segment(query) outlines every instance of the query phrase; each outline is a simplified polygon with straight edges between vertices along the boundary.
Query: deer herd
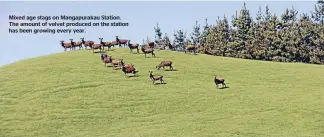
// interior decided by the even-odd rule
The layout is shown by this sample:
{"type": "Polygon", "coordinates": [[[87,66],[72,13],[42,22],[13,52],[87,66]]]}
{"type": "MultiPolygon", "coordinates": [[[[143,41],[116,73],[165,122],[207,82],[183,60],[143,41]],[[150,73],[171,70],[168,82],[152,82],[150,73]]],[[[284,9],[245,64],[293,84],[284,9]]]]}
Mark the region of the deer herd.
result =
{"type": "MultiPolygon", "coordinates": [[[[104,43],[103,38],[99,38],[100,42],[101,43],[95,43],[94,41],[90,40],[84,40],[84,38],[79,38],[82,40],[78,42],[74,42],[72,38],[69,42],[64,43],[64,41],[60,41],[62,46],[65,50],[69,49],[74,51],[77,46],[79,50],[84,48],[88,50],[88,47],[93,50],[93,54],[95,49],[101,51],[99,52],[105,51],[105,46],[108,50],[111,50],[111,47],[117,46],[121,47],[119,48],[128,46],[129,50],[130,48],[130,53],[133,53],[133,49],[137,49],[137,54],[139,54],[139,48],[141,48],[141,50],[145,55],[145,59],[147,54],[151,54],[153,58],[154,56],[155,58],[154,48],[155,44],[154,42],[150,42],[148,41],[145,45],[141,45],[141,46],[137,43],[130,43],[130,40],[125,39],[121,39],[120,40],[118,36],[115,36],[117,40],[110,42],[105,41],[104,43]]],[[[107,66],[107,64],[111,64],[114,70],[119,67],[121,71],[125,74],[125,76],[130,73],[132,73],[134,77],[137,73],[138,72],[135,68],[133,64],[125,64],[123,59],[117,58],[112,58],[112,56],[108,56],[106,53],[102,53],[100,57],[104,65],[107,66]]],[[[153,83],[154,85],[156,81],[160,81],[160,84],[165,84],[164,80],[164,76],[160,75],[155,75],[154,76],[153,71],[148,71],[149,73],[149,77],[153,83]]],[[[173,71],[172,61],[166,60],[160,62],[156,67],[157,70],[164,69],[165,67],[169,67],[169,70],[173,71]]],[[[188,53],[193,52],[195,55],[197,52],[197,46],[187,43],[185,50],[185,54],[188,53]]],[[[220,78],[215,75],[214,78],[214,82],[217,89],[219,84],[222,84],[223,89],[225,87],[226,89],[225,79],[221,78],[220,78]]]]}

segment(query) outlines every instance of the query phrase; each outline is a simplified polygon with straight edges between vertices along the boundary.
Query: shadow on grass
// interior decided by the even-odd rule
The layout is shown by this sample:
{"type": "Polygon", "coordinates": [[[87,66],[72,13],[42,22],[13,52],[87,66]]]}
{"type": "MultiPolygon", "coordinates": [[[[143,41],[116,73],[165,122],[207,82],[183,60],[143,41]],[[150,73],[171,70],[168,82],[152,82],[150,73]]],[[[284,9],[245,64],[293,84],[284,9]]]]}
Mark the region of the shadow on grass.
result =
{"type": "Polygon", "coordinates": [[[108,49],[110,50],[106,49],[108,50],[105,49],[105,51],[115,51],[117,49],[108,49]]]}
{"type": "Polygon", "coordinates": [[[139,77],[141,75],[127,75],[127,77],[131,78],[132,77],[139,77]]]}
{"type": "Polygon", "coordinates": [[[231,87],[228,86],[226,87],[220,87],[217,89],[226,89],[231,87]]]}
{"type": "Polygon", "coordinates": [[[163,70],[166,71],[179,71],[176,69],[172,69],[174,70],[168,69],[163,70]]]}
{"type": "Polygon", "coordinates": [[[108,53],[105,51],[95,51],[92,53],[108,53]]]}
{"type": "Polygon", "coordinates": [[[165,82],[163,83],[154,83],[154,85],[164,85],[168,83],[165,82]]]}
{"type": "Polygon", "coordinates": [[[113,66],[106,65],[108,66],[105,67],[112,68],[113,66]]]}

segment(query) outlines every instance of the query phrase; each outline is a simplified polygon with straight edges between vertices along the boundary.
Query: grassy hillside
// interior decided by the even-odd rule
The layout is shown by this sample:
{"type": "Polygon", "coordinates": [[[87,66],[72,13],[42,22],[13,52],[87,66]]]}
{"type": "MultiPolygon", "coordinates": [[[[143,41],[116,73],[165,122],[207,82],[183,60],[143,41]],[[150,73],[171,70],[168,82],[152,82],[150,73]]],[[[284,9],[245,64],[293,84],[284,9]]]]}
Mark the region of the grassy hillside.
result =
{"type": "Polygon", "coordinates": [[[0,137],[35,137],[39,136],[60,137],[69,136],[73,137],[116,136],[130,137],[143,136],[276,136],[324,136],[324,66],[314,65],[266,62],[218,57],[203,55],[187,55],[181,53],[166,51],[160,51],[156,53],[157,58],[144,58],[143,54],[129,54],[129,49],[117,49],[108,53],[114,57],[123,58],[126,63],[133,63],[138,71],[139,77],[127,77],[119,70],[114,70],[110,67],[104,67],[98,54],[94,54],[90,51],[80,51],[66,52],[20,61],[0,68],[0,137]],[[176,71],[155,71],[155,66],[164,59],[173,61],[176,71]],[[149,78],[149,70],[156,74],[165,75],[165,85],[153,85],[149,78]],[[216,89],[213,80],[214,73],[224,78],[229,88],[223,89],[216,89]]]}

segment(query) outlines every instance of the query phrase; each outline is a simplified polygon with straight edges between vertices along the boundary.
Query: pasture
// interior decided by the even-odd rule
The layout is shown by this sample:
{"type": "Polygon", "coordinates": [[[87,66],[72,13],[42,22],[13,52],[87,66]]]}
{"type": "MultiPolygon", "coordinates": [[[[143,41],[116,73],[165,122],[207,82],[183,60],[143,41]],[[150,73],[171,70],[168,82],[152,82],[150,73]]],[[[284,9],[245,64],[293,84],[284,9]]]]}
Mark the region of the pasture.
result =
{"type": "Polygon", "coordinates": [[[120,70],[114,70],[110,67],[105,67],[100,58],[100,54],[92,53],[92,50],[72,51],[18,61],[12,64],[0,67],[0,137],[7,137],[78,137],[111,136],[134,137],[145,136],[149,137],[160,136],[196,136],[223,136],[324,136],[324,66],[295,63],[288,63],[268,62],[248,60],[202,55],[189,55],[182,52],[156,51],[156,58],[152,58],[150,54],[146,59],[143,54],[130,54],[128,49],[122,48],[107,52],[109,56],[121,58],[127,63],[132,63],[138,71],[138,77],[128,77],[120,70]],[[175,71],[156,70],[155,67],[163,60],[172,60],[175,71]],[[150,69],[155,74],[163,75],[166,84],[153,85],[149,77],[150,69]],[[226,83],[229,88],[221,89],[216,89],[213,79],[215,74],[226,79],[226,83]]]}

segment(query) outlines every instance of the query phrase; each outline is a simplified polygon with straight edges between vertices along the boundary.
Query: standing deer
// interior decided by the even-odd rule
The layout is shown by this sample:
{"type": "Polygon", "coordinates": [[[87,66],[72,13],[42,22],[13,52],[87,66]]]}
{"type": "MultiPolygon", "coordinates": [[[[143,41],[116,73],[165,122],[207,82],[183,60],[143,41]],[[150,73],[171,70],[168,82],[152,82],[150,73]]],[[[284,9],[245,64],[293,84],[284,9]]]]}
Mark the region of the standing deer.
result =
{"type": "Polygon", "coordinates": [[[118,42],[119,47],[121,47],[123,45],[125,47],[128,41],[129,40],[123,39],[119,39],[119,36],[115,36],[116,38],[117,43],[118,42]]]}
{"type": "Polygon", "coordinates": [[[91,48],[93,49],[93,54],[94,52],[95,49],[99,49],[101,53],[103,45],[101,44],[94,44],[90,46],[92,47],[91,48]]]}
{"type": "Polygon", "coordinates": [[[225,80],[226,79],[221,78],[217,78],[216,74],[214,77],[214,83],[216,84],[216,88],[218,88],[218,84],[222,84],[222,88],[226,87],[225,80]]]}
{"type": "Polygon", "coordinates": [[[71,44],[74,51],[75,49],[75,47],[79,47],[79,50],[84,47],[82,45],[83,43],[79,41],[80,42],[73,42],[73,39],[69,39],[71,40],[71,44]]]}
{"type": "Polygon", "coordinates": [[[61,46],[65,49],[66,52],[67,48],[70,48],[70,52],[72,50],[72,46],[71,43],[64,43],[63,39],[62,41],[59,42],[61,42],[61,46]]]}
{"type": "Polygon", "coordinates": [[[195,55],[197,52],[197,46],[190,44],[188,40],[187,43],[187,45],[185,51],[185,55],[188,51],[190,55],[190,52],[194,52],[195,55]]]}
{"type": "Polygon", "coordinates": [[[154,85],[155,83],[155,81],[159,80],[161,84],[164,83],[163,76],[161,75],[155,75],[151,74],[154,72],[150,71],[148,72],[150,73],[149,76],[152,81],[154,85]]]}
{"type": "Polygon", "coordinates": [[[130,53],[133,53],[132,49],[133,51],[133,49],[137,49],[137,54],[139,54],[139,44],[138,43],[132,44],[131,45],[130,40],[128,40],[128,44],[127,44],[130,50],[130,53]]]}
{"type": "Polygon", "coordinates": [[[154,49],[152,48],[144,48],[144,46],[142,46],[141,49],[144,54],[145,54],[145,58],[146,58],[146,54],[147,54],[151,53],[152,57],[154,56],[155,57],[154,49]]]}
{"type": "Polygon", "coordinates": [[[91,40],[85,41],[84,38],[80,38],[82,43],[85,47],[86,50],[88,46],[89,47],[92,48],[92,46],[94,43],[94,41],[89,41],[91,40]]]}
{"type": "Polygon", "coordinates": [[[103,40],[103,38],[99,38],[100,40],[100,42],[103,46],[103,51],[105,46],[106,47],[108,48],[108,52],[110,50],[112,45],[111,46],[111,42],[105,42],[101,41],[103,40]]]}

